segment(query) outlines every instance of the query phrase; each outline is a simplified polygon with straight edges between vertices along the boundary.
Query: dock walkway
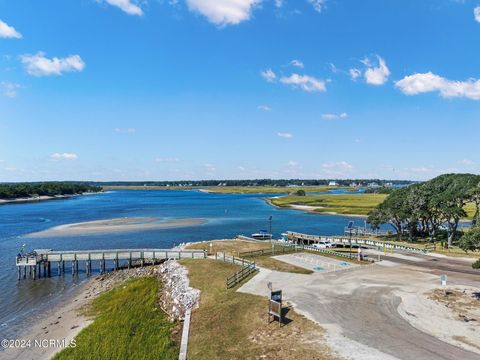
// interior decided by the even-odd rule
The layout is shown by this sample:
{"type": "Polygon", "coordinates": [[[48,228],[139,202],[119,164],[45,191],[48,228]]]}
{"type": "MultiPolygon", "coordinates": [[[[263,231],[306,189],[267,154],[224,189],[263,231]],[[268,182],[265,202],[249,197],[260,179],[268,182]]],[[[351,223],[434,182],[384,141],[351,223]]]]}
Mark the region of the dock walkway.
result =
{"type": "Polygon", "coordinates": [[[129,268],[134,264],[138,264],[142,267],[145,263],[152,264],[168,259],[197,258],[207,258],[207,251],[199,250],[154,249],[119,249],[58,251],[50,249],[36,249],[32,253],[25,255],[16,257],[16,264],[18,272],[18,279],[27,278],[27,269],[29,277],[35,279],[42,276],[42,267],[44,277],[51,276],[51,263],[56,261],[58,269],[58,275],[65,273],[65,268],[66,262],[70,262],[72,274],[78,274],[79,263],[83,262],[87,275],[90,275],[92,271],[92,263],[96,261],[99,265],[100,273],[104,273],[106,270],[107,261],[113,263],[113,270],[118,269],[122,263],[129,268]]]}

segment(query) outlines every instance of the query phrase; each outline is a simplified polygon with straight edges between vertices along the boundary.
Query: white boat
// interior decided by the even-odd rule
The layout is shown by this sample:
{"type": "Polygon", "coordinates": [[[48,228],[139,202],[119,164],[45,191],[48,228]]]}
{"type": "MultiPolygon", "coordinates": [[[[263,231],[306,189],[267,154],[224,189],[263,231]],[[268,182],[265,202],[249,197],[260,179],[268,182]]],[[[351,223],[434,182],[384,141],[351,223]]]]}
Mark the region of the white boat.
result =
{"type": "Polygon", "coordinates": [[[265,231],[260,231],[259,233],[255,233],[250,236],[253,238],[259,240],[271,240],[273,237],[273,235],[265,231]]]}

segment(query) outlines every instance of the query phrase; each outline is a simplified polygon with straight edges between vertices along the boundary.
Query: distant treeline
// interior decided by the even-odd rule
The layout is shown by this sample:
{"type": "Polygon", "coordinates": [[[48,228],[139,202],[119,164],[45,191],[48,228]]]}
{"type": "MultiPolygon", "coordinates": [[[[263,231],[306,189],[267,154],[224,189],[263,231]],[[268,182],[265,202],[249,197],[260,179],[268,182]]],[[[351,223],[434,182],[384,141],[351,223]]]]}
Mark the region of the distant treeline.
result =
{"type": "Polygon", "coordinates": [[[91,192],[96,192],[101,191],[101,187],[83,183],[69,182],[38,182],[36,183],[10,183],[0,184],[0,199],[9,200],[20,198],[26,198],[42,196],[73,195],[91,192]]]}
{"type": "Polygon", "coordinates": [[[276,186],[280,187],[289,186],[326,186],[333,182],[334,182],[339,186],[349,186],[353,184],[364,186],[368,186],[370,184],[375,184],[378,186],[383,186],[387,185],[400,186],[412,184],[412,181],[399,180],[361,179],[363,180],[353,179],[325,179],[321,180],[315,179],[281,179],[277,180],[271,179],[255,179],[253,180],[203,180],[191,181],[187,180],[183,181],[150,181],[142,182],[138,181],[132,182],[119,181],[107,182],[92,182],[89,184],[100,186],[276,186]]]}

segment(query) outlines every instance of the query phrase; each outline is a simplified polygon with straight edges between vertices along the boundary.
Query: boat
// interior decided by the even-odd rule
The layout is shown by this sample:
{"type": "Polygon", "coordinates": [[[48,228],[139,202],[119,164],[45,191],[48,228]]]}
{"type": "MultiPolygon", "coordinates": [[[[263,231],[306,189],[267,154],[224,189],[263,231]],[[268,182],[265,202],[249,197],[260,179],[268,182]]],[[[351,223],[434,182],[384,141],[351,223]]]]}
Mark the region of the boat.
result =
{"type": "Polygon", "coordinates": [[[260,232],[252,234],[251,237],[258,240],[271,240],[273,237],[273,235],[269,233],[265,230],[260,230],[260,232]]]}

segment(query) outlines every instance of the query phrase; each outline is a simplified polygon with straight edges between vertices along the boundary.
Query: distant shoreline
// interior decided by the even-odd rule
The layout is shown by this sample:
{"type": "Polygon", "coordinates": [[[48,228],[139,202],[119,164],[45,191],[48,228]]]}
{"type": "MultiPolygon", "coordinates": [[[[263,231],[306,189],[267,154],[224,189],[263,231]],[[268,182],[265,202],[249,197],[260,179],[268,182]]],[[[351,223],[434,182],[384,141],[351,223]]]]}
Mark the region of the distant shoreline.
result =
{"type": "Polygon", "coordinates": [[[88,193],[62,195],[48,196],[42,196],[25,198],[7,199],[0,199],[0,205],[15,204],[37,202],[55,200],[62,200],[80,196],[98,194],[98,192],[86,192],[88,193]]]}
{"type": "Polygon", "coordinates": [[[310,206],[306,205],[300,205],[292,204],[285,206],[281,206],[274,204],[271,200],[271,198],[263,197],[265,198],[262,198],[267,204],[278,209],[303,211],[304,212],[317,215],[331,215],[347,217],[354,217],[366,219],[368,216],[357,214],[341,214],[334,212],[319,212],[314,210],[319,207],[310,206]]]}

